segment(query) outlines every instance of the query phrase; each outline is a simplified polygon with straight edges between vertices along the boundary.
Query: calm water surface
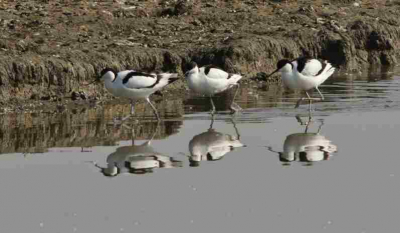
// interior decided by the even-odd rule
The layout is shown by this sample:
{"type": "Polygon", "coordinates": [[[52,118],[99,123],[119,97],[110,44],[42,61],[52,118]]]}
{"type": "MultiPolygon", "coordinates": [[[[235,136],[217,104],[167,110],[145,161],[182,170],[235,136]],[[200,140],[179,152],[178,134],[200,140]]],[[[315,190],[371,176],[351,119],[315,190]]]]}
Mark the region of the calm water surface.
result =
{"type": "Polygon", "coordinates": [[[275,86],[248,85],[241,88],[237,102],[245,110],[232,118],[226,110],[230,100],[228,94],[216,97],[215,102],[220,112],[213,121],[208,113],[209,105],[208,99],[194,96],[181,100],[171,100],[160,103],[165,120],[159,125],[153,121],[151,109],[139,113],[139,121],[132,120],[122,125],[113,125],[112,118],[130,110],[128,106],[81,109],[55,114],[0,115],[1,154],[0,159],[0,231],[6,232],[217,232],[296,232],[398,232],[400,211],[400,162],[398,137],[400,130],[400,76],[396,72],[359,76],[338,76],[320,88],[327,100],[313,104],[312,118],[309,119],[307,102],[298,109],[293,108],[299,93],[285,92],[275,86]]]}

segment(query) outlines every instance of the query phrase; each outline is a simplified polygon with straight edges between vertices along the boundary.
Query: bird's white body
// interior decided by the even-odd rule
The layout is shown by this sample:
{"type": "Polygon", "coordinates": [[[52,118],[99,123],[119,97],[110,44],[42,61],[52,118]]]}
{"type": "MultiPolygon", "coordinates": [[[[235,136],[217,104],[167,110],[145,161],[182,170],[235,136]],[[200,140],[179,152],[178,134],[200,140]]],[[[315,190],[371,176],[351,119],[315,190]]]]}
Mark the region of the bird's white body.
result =
{"type": "Polygon", "coordinates": [[[195,92],[203,95],[212,96],[215,94],[220,93],[236,85],[238,81],[243,77],[238,74],[230,74],[220,69],[216,68],[212,68],[206,73],[206,67],[197,68],[197,66],[190,70],[186,73],[186,77],[189,88],[195,92]]]}
{"type": "Polygon", "coordinates": [[[208,131],[195,136],[193,138],[189,143],[189,150],[191,155],[190,159],[197,162],[205,160],[217,160],[222,158],[226,153],[230,152],[234,148],[241,147],[245,146],[237,138],[231,135],[221,133],[217,132],[213,129],[209,129],[208,131]]]}
{"type": "Polygon", "coordinates": [[[136,75],[125,82],[124,79],[128,76],[126,75],[132,74],[135,70],[127,70],[118,72],[116,76],[113,72],[107,72],[103,77],[105,84],[106,89],[115,96],[128,98],[134,100],[145,99],[155,92],[161,89],[170,83],[170,78],[177,78],[177,74],[173,73],[150,74],[147,76],[136,75]]]}
{"type": "Polygon", "coordinates": [[[295,60],[287,64],[280,69],[282,76],[282,80],[285,86],[290,89],[295,90],[302,90],[306,91],[311,89],[316,88],[324,82],[334,73],[335,69],[331,64],[325,61],[322,62],[316,59],[310,59],[306,60],[295,60]],[[301,64],[302,61],[305,64],[301,64]]]}
{"type": "Polygon", "coordinates": [[[117,97],[123,97],[128,98],[132,101],[131,104],[131,116],[134,112],[134,107],[133,102],[137,100],[144,99],[149,103],[153,110],[156,117],[160,122],[160,119],[157,110],[154,106],[149,100],[149,96],[155,92],[158,91],[170,83],[178,79],[178,73],[158,73],[160,74],[139,72],[132,70],[127,70],[116,73],[114,70],[107,68],[101,72],[101,78],[105,83],[105,88],[112,94],[117,97]]]}
{"type": "Polygon", "coordinates": [[[324,136],[317,133],[296,133],[288,136],[285,140],[283,148],[283,151],[280,156],[283,160],[288,161],[292,161],[299,160],[305,162],[313,162],[318,161],[327,160],[331,154],[337,151],[337,146],[333,144],[324,136]]]}

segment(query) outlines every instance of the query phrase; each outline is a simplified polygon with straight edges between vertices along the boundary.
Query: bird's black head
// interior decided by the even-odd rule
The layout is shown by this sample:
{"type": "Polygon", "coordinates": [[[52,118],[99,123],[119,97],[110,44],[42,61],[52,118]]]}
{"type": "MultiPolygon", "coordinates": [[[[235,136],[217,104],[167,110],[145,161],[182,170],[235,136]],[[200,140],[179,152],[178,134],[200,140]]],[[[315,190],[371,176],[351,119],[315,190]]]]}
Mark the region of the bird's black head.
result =
{"type": "Polygon", "coordinates": [[[190,69],[191,70],[197,66],[197,63],[193,61],[189,63],[187,67],[189,72],[190,69]]]}
{"type": "Polygon", "coordinates": [[[96,77],[96,78],[95,82],[100,82],[105,74],[109,72],[115,73],[114,74],[116,78],[117,74],[117,73],[114,69],[110,68],[104,68],[100,73],[100,75],[96,77]]]}
{"type": "Polygon", "coordinates": [[[116,71],[114,69],[110,68],[104,68],[100,73],[100,77],[99,75],[96,79],[96,81],[100,81],[103,76],[108,72],[110,72],[114,73],[115,77],[116,75],[116,71]]]}
{"type": "Polygon", "coordinates": [[[277,69],[268,75],[267,76],[266,78],[268,78],[274,74],[279,71],[287,64],[291,64],[291,62],[290,61],[286,59],[281,59],[283,60],[279,60],[277,64],[277,69]]]}
{"type": "Polygon", "coordinates": [[[281,59],[283,60],[279,60],[277,64],[277,70],[279,70],[287,64],[290,64],[290,61],[286,59],[281,59]]]}
{"type": "Polygon", "coordinates": [[[197,63],[193,61],[191,62],[186,66],[186,70],[185,75],[186,76],[190,74],[196,72],[192,70],[196,67],[197,67],[197,63]]]}

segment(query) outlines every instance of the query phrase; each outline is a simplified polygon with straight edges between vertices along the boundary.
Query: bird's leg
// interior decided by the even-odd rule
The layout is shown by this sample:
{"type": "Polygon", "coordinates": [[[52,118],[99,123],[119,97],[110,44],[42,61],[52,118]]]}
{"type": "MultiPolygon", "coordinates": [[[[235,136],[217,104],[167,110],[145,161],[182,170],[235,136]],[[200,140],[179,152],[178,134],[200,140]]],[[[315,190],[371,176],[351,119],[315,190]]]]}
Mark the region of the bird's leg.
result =
{"type": "Polygon", "coordinates": [[[131,115],[134,115],[135,110],[134,105],[135,104],[134,100],[131,100],[131,115]]]}
{"type": "Polygon", "coordinates": [[[305,97],[301,97],[297,102],[295,106],[295,108],[298,108],[299,107],[301,102],[305,99],[305,97]]]}
{"type": "Polygon", "coordinates": [[[129,101],[131,102],[131,111],[130,115],[127,116],[121,119],[119,123],[122,124],[122,122],[126,121],[128,119],[133,116],[135,111],[135,107],[134,104],[135,106],[135,101],[133,100],[129,101]]]}
{"type": "Polygon", "coordinates": [[[211,121],[209,129],[210,131],[213,127],[214,121],[214,115],[212,115],[211,121]]]}
{"type": "Polygon", "coordinates": [[[319,134],[321,130],[323,125],[324,125],[324,121],[321,121],[321,123],[318,129],[317,134],[319,134]]]}
{"type": "Polygon", "coordinates": [[[162,121],[161,120],[159,116],[158,112],[154,105],[153,105],[149,99],[150,98],[146,98],[147,102],[149,103],[152,108],[155,115],[158,121],[162,121]]]}
{"type": "Polygon", "coordinates": [[[300,125],[304,125],[308,126],[311,122],[312,124],[312,117],[310,113],[308,120],[309,121],[303,121],[303,119],[299,116],[301,115],[297,115],[295,116],[299,124],[300,122],[300,125]]]}
{"type": "Polygon", "coordinates": [[[239,131],[236,125],[236,123],[233,119],[232,117],[231,121],[233,126],[238,140],[240,140],[240,136],[241,136],[239,131]]]}
{"type": "Polygon", "coordinates": [[[303,125],[304,123],[301,118],[300,115],[296,115],[295,117],[298,122],[299,123],[301,124],[299,125],[303,125]]]}
{"type": "Polygon", "coordinates": [[[319,94],[320,94],[321,98],[321,100],[324,100],[324,97],[318,88],[319,87],[315,87],[319,94]]]}
{"type": "Polygon", "coordinates": [[[211,111],[211,115],[215,115],[214,114],[216,110],[214,103],[211,96],[208,98],[210,98],[210,102],[212,107],[211,111]]]}
{"type": "Polygon", "coordinates": [[[233,114],[237,112],[242,110],[242,109],[239,105],[234,102],[236,96],[238,92],[240,87],[239,84],[236,84],[237,87],[234,95],[230,106],[231,114],[233,114]]]}
{"type": "Polygon", "coordinates": [[[308,98],[309,102],[309,113],[311,117],[311,113],[312,109],[311,107],[312,103],[312,99],[306,90],[306,94],[308,98]]]}

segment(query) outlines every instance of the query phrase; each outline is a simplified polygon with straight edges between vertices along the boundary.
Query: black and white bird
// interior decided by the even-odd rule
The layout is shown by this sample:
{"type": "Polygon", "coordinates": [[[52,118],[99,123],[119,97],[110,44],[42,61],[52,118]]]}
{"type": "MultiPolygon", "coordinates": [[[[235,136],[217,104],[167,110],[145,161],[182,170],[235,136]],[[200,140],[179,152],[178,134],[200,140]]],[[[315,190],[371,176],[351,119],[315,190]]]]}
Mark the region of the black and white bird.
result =
{"type": "Polygon", "coordinates": [[[134,105],[135,101],[142,99],[146,100],[152,108],[156,117],[160,122],[160,118],[156,109],[149,99],[149,96],[155,92],[158,91],[167,85],[179,79],[177,73],[147,73],[133,70],[129,70],[121,71],[117,73],[115,70],[108,68],[101,70],[101,74],[96,81],[104,81],[106,89],[112,94],[117,97],[122,97],[131,99],[131,114],[134,114],[134,105]]]}
{"type": "Polygon", "coordinates": [[[266,77],[268,77],[279,71],[281,72],[283,82],[286,87],[293,90],[300,90],[306,92],[307,98],[301,98],[297,103],[295,108],[299,107],[301,101],[305,100],[305,99],[309,100],[310,108],[312,100],[324,100],[324,97],[318,88],[321,84],[325,81],[334,73],[335,69],[328,61],[305,57],[301,57],[291,61],[285,59],[278,61],[276,70],[266,77]],[[314,88],[317,90],[321,97],[322,98],[311,98],[307,91],[314,88]]]}
{"type": "Polygon", "coordinates": [[[211,114],[214,114],[215,110],[215,106],[211,96],[220,93],[234,86],[237,86],[237,88],[230,106],[232,112],[236,112],[242,109],[238,105],[234,103],[234,100],[239,88],[238,82],[242,77],[241,75],[228,73],[221,69],[212,65],[202,66],[204,67],[199,68],[196,62],[191,62],[190,65],[189,70],[185,73],[185,77],[187,81],[189,88],[193,91],[200,94],[210,97],[210,101],[212,106],[211,114]]]}

